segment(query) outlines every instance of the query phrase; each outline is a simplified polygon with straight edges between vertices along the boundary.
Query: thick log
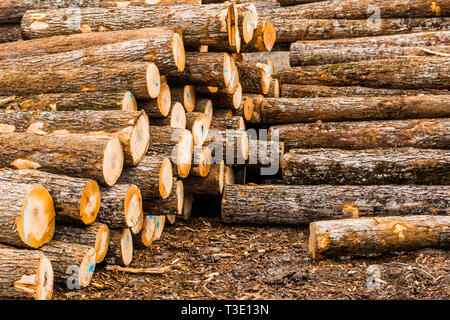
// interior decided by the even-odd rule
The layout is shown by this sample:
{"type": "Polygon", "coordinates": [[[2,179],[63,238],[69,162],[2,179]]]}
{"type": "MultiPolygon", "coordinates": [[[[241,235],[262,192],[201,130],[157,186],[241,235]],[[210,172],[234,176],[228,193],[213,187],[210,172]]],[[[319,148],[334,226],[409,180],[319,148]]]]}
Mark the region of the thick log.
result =
{"type": "Polygon", "coordinates": [[[68,243],[72,243],[84,245],[95,248],[96,263],[101,263],[104,259],[108,250],[110,234],[109,227],[105,224],[96,222],[88,226],[80,227],[65,225],[58,225],[55,229],[53,240],[56,241],[68,243]]]}
{"type": "Polygon", "coordinates": [[[37,248],[48,242],[52,239],[55,227],[55,212],[52,198],[47,190],[43,186],[36,184],[26,184],[15,182],[2,181],[0,184],[0,203],[0,243],[8,244],[19,247],[37,248]]]}
{"type": "Polygon", "coordinates": [[[162,197],[164,199],[168,197],[172,192],[173,180],[172,164],[169,158],[162,154],[150,153],[141,160],[139,165],[125,169],[118,182],[124,184],[134,184],[138,186],[140,190],[143,199],[162,197]]]}
{"type": "Polygon", "coordinates": [[[80,244],[52,241],[39,249],[48,257],[48,259],[51,261],[54,273],[54,278],[55,282],[63,283],[69,287],[74,286],[70,289],[78,289],[88,287],[94,273],[96,262],[96,255],[94,247],[80,244]]]}
{"type": "Polygon", "coordinates": [[[418,89],[414,90],[404,89],[393,89],[373,88],[357,86],[343,87],[316,85],[307,85],[281,84],[281,97],[288,98],[306,98],[329,97],[357,97],[361,96],[368,97],[393,96],[402,96],[427,95],[434,94],[439,95],[450,94],[450,91],[446,90],[426,89],[418,89]]]}
{"type": "Polygon", "coordinates": [[[244,119],[240,116],[233,116],[229,117],[224,115],[216,115],[213,119],[211,124],[211,128],[221,131],[232,130],[245,130],[245,126],[244,119]]]}
{"type": "Polygon", "coordinates": [[[18,41],[22,39],[20,27],[20,24],[0,24],[0,44],[3,43],[13,42],[18,41]]]}
{"type": "Polygon", "coordinates": [[[261,109],[265,99],[264,95],[248,94],[245,96],[244,105],[240,108],[239,112],[235,112],[236,115],[242,115],[246,123],[261,124],[261,109]]]}
{"type": "Polygon", "coordinates": [[[288,153],[284,155],[281,163],[284,182],[288,184],[331,184],[335,185],[348,184],[356,185],[387,184],[411,184],[450,185],[450,152],[446,150],[416,149],[410,148],[396,148],[394,149],[377,149],[354,151],[334,149],[293,149],[288,153]]]}
{"type": "Polygon", "coordinates": [[[177,172],[175,174],[181,177],[187,177],[191,167],[192,155],[194,144],[192,135],[190,131],[185,129],[181,129],[161,126],[162,127],[154,126],[150,126],[150,133],[151,139],[149,149],[149,153],[159,153],[170,157],[173,164],[177,166],[177,172]]]}
{"type": "Polygon", "coordinates": [[[450,31],[438,31],[436,32],[426,32],[409,34],[347,39],[342,39],[315,41],[299,41],[290,45],[290,64],[292,67],[299,66],[329,64],[366,60],[374,60],[392,58],[399,56],[410,56],[429,55],[422,49],[425,48],[450,53],[450,31]]]}
{"type": "Polygon", "coordinates": [[[186,112],[184,106],[179,102],[175,102],[173,105],[169,116],[164,118],[152,118],[151,121],[152,126],[169,126],[173,128],[186,129],[186,112]]]}
{"type": "Polygon", "coordinates": [[[240,76],[240,80],[242,87],[243,93],[249,93],[268,94],[270,89],[270,84],[272,79],[271,74],[271,69],[268,65],[257,63],[243,63],[237,62],[236,65],[240,76]]]}
{"type": "Polygon", "coordinates": [[[243,52],[263,52],[272,50],[277,39],[277,31],[274,25],[269,20],[259,22],[257,27],[254,31],[253,37],[251,41],[247,44],[243,44],[241,50],[243,52]]]}
{"type": "Polygon", "coordinates": [[[86,111],[46,112],[4,112],[0,111],[0,128],[8,126],[8,132],[24,132],[41,135],[54,134],[60,135],[80,133],[90,135],[103,135],[118,138],[122,144],[125,157],[125,165],[136,165],[147,152],[150,139],[149,132],[149,121],[145,112],[101,111],[84,110],[86,111]]]}
{"type": "Polygon", "coordinates": [[[196,91],[194,86],[188,85],[183,86],[185,87],[176,88],[172,88],[171,91],[171,97],[172,101],[177,102],[181,102],[185,108],[187,112],[192,112],[194,108],[196,101],[196,91]]]}
{"type": "Polygon", "coordinates": [[[229,223],[238,223],[272,225],[301,225],[308,224],[314,221],[367,216],[394,216],[423,214],[424,215],[449,215],[448,198],[449,186],[386,185],[356,186],[307,185],[299,186],[273,185],[235,185],[225,187],[222,202],[222,221],[229,223]]]}
{"type": "Polygon", "coordinates": [[[203,177],[207,176],[210,170],[212,162],[212,154],[211,150],[207,147],[200,146],[196,146],[195,148],[194,146],[193,157],[193,165],[191,169],[190,175],[199,176],[199,177],[203,177]]]}
{"type": "Polygon", "coordinates": [[[187,192],[194,195],[196,194],[218,196],[222,194],[225,184],[225,163],[223,160],[218,164],[212,164],[210,170],[210,171],[206,177],[190,176],[186,179],[183,180],[186,191],[187,192]]]}
{"type": "Polygon", "coordinates": [[[332,257],[377,254],[389,254],[393,252],[415,250],[428,247],[448,250],[450,247],[450,217],[446,216],[419,216],[399,217],[384,217],[320,221],[311,223],[310,228],[310,238],[309,247],[312,260],[324,259],[328,257],[332,257]]]}
{"type": "Polygon", "coordinates": [[[79,224],[90,224],[94,222],[97,216],[100,206],[101,197],[98,185],[95,181],[81,178],[76,178],[48,173],[36,170],[0,170],[0,181],[5,182],[14,182],[24,184],[37,184],[41,185],[47,189],[54,202],[54,207],[56,214],[56,220],[59,222],[65,222],[79,224]]]}
{"type": "Polygon", "coordinates": [[[225,160],[227,165],[245,164],[246,161],[249,155],[249,138],[247,132],[242,130],[225,130],[227,131],[210,130],[206,141],[204,145],[211,149],[213,157],[212,159],[212,163],[218,163],[217,161],[225,160]]]}
{"type": "Polygon", "coordinates": [[[35,250],[29,250],[17,249],[10,247],[0,246],[0,295],[2,299],[22,299],[49,300],[52,298],[53,290],[53,282],[54,278],[52,265],[50,261],[41,251],[35,250]]]}
{"type": "Polygon", "coordinates": [[[249,142],[249,156],[247,161],[244,167],[252,167],[261,168],[261,175],[273,175],[277,173],[280,167],[281,161],[283,157],[284,153],[284,143],[277,141],[257,140],[250,137],[249,142]]]}
{"type": "Polygon", "coordinates": [[[122,228],[131,228],[140,222],[141,217],[143,214],[141,193],[138,187],[133,184],[119,184],[108,188],[101,188],[102,198],[100,209],[97,219],[100,222],[108,225],[108,227],[117,229],[122,228]]]}
{"type": "Polygon", "coordinates": [[[238,12],[237,16],[238,22],[238,26],[240,37],[243,41],[240,45],[248,43],[252,40],[254,35],[254,31],[257,27],[258,23],[258,13],[256,8],[253,3],[242,3],[240,4],[236,4],[235,6],[238,12]]]}
{"type": "Polygon", "coordinates": [[[232,109],[232,110],[240,108],[242,97],[242,86],[240,83],[237,90],[233,93],[229,93],[227,89],[218,90],[218,91],[214,93],[209,90],[208,87],[198,87],[196,90],[198,96],[204,98],[210,99],[215,107],[222,109],[232,109]]]}
{"type": "Polygon", "coordinates": [[[285,142],[286,149],[297,148],[328,148],[351,149],[366,149],[379,148],[402,147],[430,148],[435,149],[448,149],[450,145],[450,137],[448,134],[448,128],[450,124],[448,117],[441,119],[434,119],[375,121],[345,122],[316,123],[312,124],[297,124],[274,126],[270,128],[269,133],[270,140],[276,140],[277,134],[282,142],[285,142]]]}
{"type": "Polygon", "coordinates": [[[181,180],[177,180],[174,184],[175,184],[175,188],[173,192],[165,199],[161,199],[161,197],[151,198],[146,199],[143,203],[143,208],[146,215],[159,216],[181,215],[182,213],[184,201],[184,185],[181,180]]]}
{"type": "Polygon", "coordinates": [[[365,61],[358,62],[316,66],[296,67],[284,69],[278,75],[279,80],[284,83],[311,85],[356,86],[363,86],[379,88],[408,89],[421,89],[425,88],[442,89],[450,89],[450,59],[443,57],[400,57],[399,58],[365,61]]]}
{"type": "Polygon", "coordinates": [[[154,216],[146,215],[144,218],[143,227],[140,234],[136,235],[133,235],[133,245],[138,248],[144,248],[148,247],[152,244],[154,235],[156,230],[156,220],[154,216]]]}
{"type": "Polygon", "coordinates": [[[47,37],[57,35],[63,35],[96,31],[112,31],[156,27],[181,27],[183,34],[184,42],[187,47],[197,47],[202,44],[206,44],[219,50],[230,50],[227,19],[228,9],[225,5],[217,5],[197,6],[195,10],[196,14],[192,14],[192,5],[161,5],[144,8],[140,7],[120,8],[78,8],[56,9],[42,11],[38,10],[29,11],[23,16],[21,27],[23,36],[28,39],[47,37]],[[68,20],[67,17],[77,17],[68,20]]]}
{"type": "Polygon", "coordinates": [[[38,169],[46,172],[55,173],[62,173],[71,176],[93,179],[103,184],[111,186],[115,184],[122,171],[124,158],[122,145],[118,139],[104,136],[93,136],[81,134],[51,135],[34,135],[26,133],[2,133],[0,136],[0,166],[5,167],[10,167],[18,169],[38,169]]]}
{"type": "Polygon", "coordinates": [[[32,95],[10,96],[0,96],[0,109],[23,111],[64,111],[87,110],[110,110],[137,111],[137,103],[133,94],[128,91],[125,92],[117,91],[115,92],[93,92],[71,93],[53,93],[32,95]]]}
{"type": "Polygon", "coordinates": [[[290,98],[265,98],[261,111],[262,119],[262,123],[267,124],[282,123],[286,124],[291,123],[322,121],[376,120],[387,119],[410,119],[429,118],[450,117],[450,95],[421,95],[417,96],[360,97],[290,98]]]}
{"type": "Polygon", "coordinates": [[[138,100],[137,104],[140,110],[144,110],[150,118],[154,118],[165,117],[169,115],[171,109],[172,103],[171,94],[171,90],[167,84],[168,83],[162,83],[160,86],[160,90],[158,95],[156,99],[152,99],[138,100]]]}
{"type": "Polygon", "coordinates": [[[108,251],[105,260],[108,264],[127,266],[131,263],[133,256],[133,239],[131,231],[126,228],[124,229],[114,229],[110,230],[110,241],[108,251]]]}
{"type": "Polygon", "coordinates": [[[269,19],[276,27],[276,45],[277,49],[288,49],[291,43],[302,40],[319,40],[345,38],[352,38],[414,33],[428,31],[446,31],[450,30],[450,18],[445,17],[433,18],[385,18],[368,20],[364,19],[360,20],[336,19],[301,19],[296,16],[283,15],[273,16],[269,19]]]}

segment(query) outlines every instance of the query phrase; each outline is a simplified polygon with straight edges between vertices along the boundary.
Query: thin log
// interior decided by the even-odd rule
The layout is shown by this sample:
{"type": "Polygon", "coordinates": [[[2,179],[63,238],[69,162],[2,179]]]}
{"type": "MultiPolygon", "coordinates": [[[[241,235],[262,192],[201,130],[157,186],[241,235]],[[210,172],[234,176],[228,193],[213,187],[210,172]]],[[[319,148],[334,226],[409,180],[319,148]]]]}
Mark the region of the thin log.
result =
{"type": "Polygon", "coordinates": [[[131,263],[133,256],[133,239],[131,231],[126,228],[124,229],[112,229],[110,232],[110,241],[108,251],[105,260],[108,264],[127,266],[131,263]]]}
{"type": "Polygon", "coordinates": [[[183,180],[186,191],[187,192],[194,195],[196,194],[218,196],[222,194],[225,183],[225,162],[221,160],[220,164],[212,164],[210,171],[206,177],[189,176],[188,178],[183,180]]]}
{"type": "Polygon", "coordinates": [[[184,183],[180,180],[175,181],[175,187],[174,191],[170,194],[168,198],[162,199],[159,197],[146,199],[143,203],[143,207],[146,214],[154,216],[160,216],[181,215],[182,213],[184,202],[184,183]]]}
{"type": "Polygon", "coordinates": [[[171,95],[172,101],[177,102],[182,102],[187,112],[192,112],[196,102],[196,91],[194,86],[188,85],[183,86],[185,87],[176,88],[172,88],[171,91],[171,95]]]}
{"type": "Polygon", "coordinates": [[[240,80],[242,87],[243,93],[249,93],[268,94],[270,89],[271,80],[272,80],[271,74],[271,70],[270,66],[264,64],[256,63],[243,63],[237,62],[236,65],[240,76],[240,80]]]}
{"type": "Polygon", "coordinates": [[[237,90],[233,93],[229,93],[227,89],[218,90],[217,92],[213,93],[206,87],[198,87],[196,90],[198,96],[205,98],[210,99],[215,107],[225,109],[237,109],[240,107],[242,98],[242,86],[240,83],[237,90]]]}
{"type": "Polygon", "coordinates": [[[160,86],[160,90],[158,95],[156,99],[152,99],[138,100],[137,104],[140,110],[144,110],[150,118],[154,118],[165,117],[169,115],[171,109],[172,103],[171,94],[171,90],[167,84],[168,83],[162,83],[160,86]]]}

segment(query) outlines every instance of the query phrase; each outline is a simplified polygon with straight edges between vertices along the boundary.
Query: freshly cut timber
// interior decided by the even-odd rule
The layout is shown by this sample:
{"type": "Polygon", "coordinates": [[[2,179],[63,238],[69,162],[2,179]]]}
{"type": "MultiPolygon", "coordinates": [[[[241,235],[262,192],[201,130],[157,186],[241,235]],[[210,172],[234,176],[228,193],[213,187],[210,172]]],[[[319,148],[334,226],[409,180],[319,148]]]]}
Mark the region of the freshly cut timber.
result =
{"type": "Polygon", "coordinates": [[[274,170],[273,174],[276,174],[278,172],[280,164],[284,154],[284,143],[282,142],[276,141],[258,140],[250,138],[249,141],[249,155],[248,160],[245,165],[247,167],[256,167],[262,169],[262,175],[270,175],[268,174],[263,174],[265,172],[270,172],[266,170],[272,169],[274,170]]]}
{"type": "Polygon", "coordinates": [[[196,90],[194,86],[190,85],[185,85],[184,87],[174,88],[171,89],[171,95],[172,101],[177,102],[181,102],[185,108],[187,112],[192,112],[194,108],[196,99],[196,90]]]}
{"type": "Polygon", "coordinates": [[[18,24],[0,24],[0,44],[3,43],[13,42],[21,40],[21,32],[20,25],[18,24]]]}
{"type": "Polygon", "coordinates": [[[193,138],[191,132],[188,130],[161,126],[161,127],[151,125],[150,130],[151,139],[149,149],[149,153],[159,153],[170,157],[173,164],[177,166],[177,174],[181,177],[187,177],[191,167],[193,147],[193,138]]]}
{"type": "Polygon", "coordinates": [[[244,101],[239,109],[234,112],[235,115],[239,115],[244,118],[245,122],[249,123],[260,124],[261,122],[261,111],[262,105],[265,99],[264,95],[248,94],[244,96],[244,101]]]}
{"type": "Polygon", "coordinates": [[[268,65],[257,63],[243,63],[237,62],[236,64],[240,77],[240,81],[242,86],[243,92],[248,93],[268,94],[270,89],[270,84],[272,79],[271,74],[271,69],[268,65]]]}
{"type": "Polygon", "coordinates": [[[418,96],[392,96],[370,97],[330,97],[308,98],[265,98],[261,109],[262,123],[267,124],[282,123],[286,124],[291,123],[322,121],[376,120],[387,119],[407,119],[430,118],[450,117],[450,95],[420,95],[418,96]]]}
{"type": "Polygon", "coordinates": [[[110,110],[137,111],[137,103],[133,94],[129,91],[103,92],[96,91],[92,92],[72,93],[52,93],[31,95],[11,96],[0,96],[0,109],[23,111],[63,111],[86,110],[110,110]]]}
{"type": "Polygon", "coordinates": [[[161,197],[151,198],[146,199],[143,203],[144,212],[149,215],[156,216],[165,215],[163,216],[177,215],[181,215],[182,213],[184,201],[184,183],[180,180],[175,181],[175,190],[165,199],[161,199],[161,197]]]}
{"type": "MultiPolygon", "coordinates": [[[[242,54],[240,59],[235,58],[236,61],[241,62],[247,62],[260,63],[268,65],[271,69],[271,74],[273,77],[274,71],[274,63],[273,59],[269,54],[271,53],[267,52],[266,54],[262,54],[258,52],[254,53],[248,53],[242,54]]],[[[232,56],[235,57],[235,55],[232,56]]]]}
{"type": "Polygon", "coordinates": [[[21,26],[23,37],[29,39],[78,33],[85,33],[97,31],[112,31],[156,27],[181,27],[183,34],[184,45],[190,48],[205,44],[217,50],[230,50],[227,19],[228,9],[224,4],[195,7],[195,14],[191,14],[193,9],[191,5],[161,5],[148,7],[110,8],[73,8],[45,10],[30,10],[23,16],[21,26]]]}
{"type": "Polygon", "coordinates": [[[35,250],[26,250],[3,246],[0,246],[0,278],[0,297],[3,299],[22,299],[49,300],[52,298],[53,290],[53,282],[54,278],[52,265],[50,261],[41,251],[35,250]]]}
{"type": "MultiPolygon", "coordinates": [[[[213,104],[211,100],[209,99],[196,99],[196,103],[194,107],[193,112],[203,112],[207,117],[208,124],[210,124],[212,120],[213,116],[213,104]]],[[[188,127],[189,129],[189,125],[188,123],[188,127]]]]}
{"type": "Polygon", "coordinates": [[[151,245],[153,241],[154,234],[156,230],[156,220],[154,216],[146,215],[144,218],[143,227],[139,235],[133,235],[133,245],[138,248],[143,248],[147,247],[151,245]]]}
{"type": "Polygon", "coordinates": [[[232,87],[232,76],[231,57],[226,53],[209,53],[191,52],[186,54],[186,66],[183,72],[170,72],[166,73],[168,81],[171,83],[183,85],[183,84],[187,83],[195,85],[212,86],[216,86],[222,88],[228,88],[232,87]]]}
{"type": "Polygon", "coordinates": [[[351,149],[366,149],[379,148],[402,147],[430,148],[435,149],[448,149],[450,146],[450,137],[448,134],[448,129],[450,125],[450,119],[446,118],[440,119],[428,119],[377,121],[343,122],[338,122],[282,125],[270,127],[269,134],[270,140],[276,140],[276,136],[279,136],[280,141],[285,142],[286,149],[297,148],[328,148],[351,149]]]}
{"type": "Polygon", "coordinates": [[[2,133],[0,136],[0,166],[5,167],[10,167],[18,169],[37,169],[52,173],[63,173],[67,175],[88,178],[95,180],[103,184],[111,186],[115,184],[122,171],[124,157],[122,145],[117,138],[79,134],[53,135],[34,135],[26,133],[2,133]]]}
{"type": "Polygon", "coordinates": [[[328,257],[351,256],[374,254],[388,254],[395,252],[413,250],[429,247],[447,250],[450,248],[450,216],[431,216],[418,215],[414,216],[365,218],[324,221],[318,221],[310,224],[310,233],[309,248],[312,260],[324,259],[328,257]]]}
{"type": "Polygon", "coordinates": [[[244,119],[240,116],[233,116],[229,117],[225,115],[220,115],[220,118],[219,116],[215,116],[212,121],[211,126],[211,128],[222,131],[229,130],[227,129],[234,130],[245,130],[245,126],[244,119]]]}
{"type": "Polygon", "coordinates": [[[424,48],[450,53],[450,31],[438,31],[436,32],[427,32],[408,34],[358,38],[308,41],[299,41],[291,44],[290,51],[290,63],[291,67],[300,66],[313,65],[332,64],[356,61],[384,59],[405,55],[409,56],[428,55],[423,49],[424,48]]]}
{"type": "Polygon", "coordinates": [[[158,118],[162,116],[165,117],[169,115],[171,108],[172,103],[171,94],[171,90],[165,82],[160,85],[160,90],[158,95],[156,99],[138,100],[137,105],[141,111],[143,109],[150,118],[158,118]]]}
{"type": "Polygon", "coordinates": [[[133,184],[118,184],[114,186],[106,188],[101,188],[102,199],[99,213],[97,217],[97,221],[104,223],[111,228],[130,228],[138,224],[143,214],[141,193],[138,187],[133,184]]]}
{"type": "Polygon", "coordinates": [[[198,96],[210,99],[215,107],[219,108],[228,109],[237,109],[240,107],[242,98],[242,86],[239,82],[237,90],[233,93],[229,93],[227,89],[218,90],[216,93],[212,93],[207,87],[200,87],[196,89],[197,94],[198,96]]]}
{"type": "Polygon", "coordinates": [[[151,119],[151,122],[153,126],[169,126],[173,128],[185,129],[186,127],[186,113],[185,109],[181,103],[179,102],[175,102],[173,106],[169,117],[163,118],[155,118],[151,119]]]}
{"type": "Polygon", "coordinates": [[[99,211],[101,198],[99,186],[95,181],[81,178],[75,178],[62,175],[58,175],[36,170],[0,170],[0,182],[14,182],[24,184],[39,184],[45,187],[48,191],[53,200],[56,214],[56,220],[59,222],[66,222],[78,224],[90,224],[94,222],[99,211]]]}
{"type": "Polygon", "coordinates": [[[450,59],[443,57],[399,57],[398,58],[364,61],[326,65],[287,68],[279,72],[278,77],[281,83],[309,85],[356,86],[363,86],[379,88],[408,89],[421,89],[425,88],[442,89],[450,89],[450,59]]]}
{"type": "Polygon", "coordinates": [[[236,185],[225,187],[222,202],[222,221],[229,223],[235,223],[271,225],[301,225],[308,224],[314,221],[347,218],[356,218],[364,216],[394,216],[423,214],[424,215],[449,215],[448,198],[449,186],[395,185],[342,186],[322,185],[304,185],[300,186],[284,185],[236,185]]]}
{"type": "Polygon", "coordinates": [[[361,96],[368,97],[393,96],[402,96],[427,95],[433,94],[440,95],[450,94],[450,91],[446,90],[426,89],[418,89],[414,90],[408,89],[394,89],[374,88],[357,86],[343,87],[319,85],[307,85],[281,84],[281,97],[290,98],[302,98],[331,97],[357,97],[361,96]]]}
{"type": "Polygon", "coordinates": [[[289,153],[285,154],[282,161],[282,172],[284,182],[288,184],[331,184],[335,185],[348,184],[356,185],[363,184],[409,184],[450,185],[450,150],[402,148],[394,148],[392,149],[375,149],[354,151],[334,149],[291,149],[289,153]]]}
{"type": "MultiPolygon", "coordinates": [[[[276,27],[276,47],[279,49],[289,49],[291,43],[302,40],[319,40],[345,38],[352,38],[414,33],[429,31],[446,31],[450,30],[450,18],[446,17],[426,18],[385,18],[368,20],[366,19],[357,20],[339,19],[301,19],[296,16],[283,15],[269,18],[276,27]]],[[[244,53],[247,48],[243,48],[244,53]]]]}
{"type": "Polygon", "coordinates": [[[143,199],[160,197],[164,199],[168,197],[172,191],[173,181],[173,177],[172,164],[169,157],[162,154],[149,152],[141,161],[137,166],[126,168],[118,181],[119,183],[126,184],[134,184],[138,186],[143,199]]]}
{"type": "Polygon", "coordinates": [[[247,132],[243,130],[225,130],[227,131],[210,130],[206,141],[204,145],[211,149],[213,156],[212,162],[215,163],[217,160],[226,159],[226,165],[244,164],[249,156],[249,138],[247,132]]]}
{"type": "Polygon", "coordinates": [[[53,240],[68,243],[73,243],[80,244],[88,246],[95,248],[96,263],[99,263],[103,261],[105,257],[108,250],[110,234],[109,227],[105,224],[96,222],[88,226],[80,227],[65,225],[58,225],[55,229],[53,240]]]}
{"type": "Polygon", "coordinates": [[[203,177],[195,176],[190,176],[186,179],[183,180],[186,191],[191,194],[211,195],[218,196],[222,194],[225,183],[226,178],[225,167],[225,163],[223,160],[218,164],[212,164],[209,172],[207,176],[203,177]]]}
{"type": "Polygon", "coordinates": [[[159,240],[161,237],[164,229],[166,217],[166,215],[161,215],[159,216],[155,216],[156,222],[156,230],[154,236],[154,240],[159,240]]]}
{"type": "Polygon", "coordinates": [[[207,176],[210,170],[212,161],[212,154],[211,150],[207,147],[200,146],[196,146],[195,148],[194,146],[193,157],[193,165],[191,169],[190,175],[198,176],[203,177],[207,176]]]}
{"type": "Polygon", "coordinates": [[[193,139],[196,146],[202,146],[208,134],[211,123],[211,117],[208,116],[213,114],[211,113],[207,114],[200,112],[191,112],[186,114],[186,128],[192,132],[193,139]]]}
{"type": "Polygon", "coordinates": [[[51,262],[53,269],[55,282],[58,282],[74,286],[70,289],[76,289],[88,287],[94,273],[96,262],[96,253],[94,247],[80,244],[60,242],[61,241],[53,241],[40,248],[40,249],[51,262]]]}
{"type": "Polygon", "coordinates": [[[238,13],[237,17],[238,21],[238,28],[240,33],[240,37],[244,42],[242,43],[249,43],[253,39],[254,31],[257,27],[258,23],[258,13],[256,8],[253,3],[245,3],[243,4],[237,4],[236,6],[238,13]]]}
{"type": "MultiPolygon", "coordinates": [[[[114,63],[113,65],[79,66],[73,63],[59,64],[56,58],[61,54],[44,56],[0,61],[0,90],[3,95],[20,95],[54,93],[76,93],[94,91],[131,91],[136,98],[156,98],[160,90],[160,75],[157,66],[150,62],[128,62],[114,63]],[[39,64],[36,64],[35,60],[39,58],[39,64]]],[[[67,54],[74,54],[74,51],[67,54]]]]}
{"type": "Polygon", "coordinates": [[[268,21],[259,22],[257,27],[254,31],[253,37],[251,41],[247,44],[243,44],[241,50],[243,52],[261,52],[270,51],[273,49],[275,42],[277,38],[277,31],[272,22],[268,21]]]}
{"type": "Polygon", "coordinates": [[[38,248],[48,242],[52,239],[55,227],[55,212],[52,198],[47,190],[42,185],[34,184],[26,184],[15,182],[2,181],[0,184],[0,214],[0,243],[21,247],[38,248]]]}
{"type": "Polygon", "coordinates": [[[83,110],[85,111],[47,112],[6,112],[0,111],[0,128],[7,127],[9,132],[25,132],[40,135],[55,134],[59,135],[80,133],[90,135],[104,135],[118,138],[122,144],[125,156],[125,164],[130,165],[136,165],[147,152],[150,139],[149,132],[149,121],[145,112],[101,111],[83,110]]]}
{"type": "Polygon", "coordinates": [[[278,98],[280,97],[280,89],[279,80],[277,79],[272,79],[270,83],[269,90],[269,91],[266,95],[267,97],[278,98]]]}
{"type": "Polygon", "coordinates": [[[182,217],[184,220],[188,220],[190,217],[192,212],[192,208],[194,200],[194,196],[190,193],[186,193],[184,199],[184,203],[182,217]]]}
{"type": "Polygon", "coordinates": [[[105,260],[108,264],[127,266],[131,263],[133,256],[133,239],[131,231],[127,228],[123,229],[114,229],[110,230],[110,241],[108,251],[105,260]]]}

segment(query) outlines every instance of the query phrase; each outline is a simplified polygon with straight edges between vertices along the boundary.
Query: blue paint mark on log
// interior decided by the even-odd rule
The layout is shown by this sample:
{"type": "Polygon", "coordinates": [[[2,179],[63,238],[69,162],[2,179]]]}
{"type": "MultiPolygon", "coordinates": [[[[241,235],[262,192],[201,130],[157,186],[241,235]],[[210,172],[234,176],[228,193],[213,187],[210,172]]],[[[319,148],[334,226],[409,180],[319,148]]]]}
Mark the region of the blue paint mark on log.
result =
{"type": "Polygon", "coordinates": [[[90,276],[93,272],[94,270],[94,266],[92,263],[89,268],[88,273],[90,276]]]}
{"type": "Polygon", "coordinates": [[[27,205],[26,209],[25,207],[23,218],[24,230],[23,230],[25,238],[25,243],[28,244],[29,242],[29,234],[28,236],[29,230],[29,216],[30,202],[28,202],[27,205]]]}

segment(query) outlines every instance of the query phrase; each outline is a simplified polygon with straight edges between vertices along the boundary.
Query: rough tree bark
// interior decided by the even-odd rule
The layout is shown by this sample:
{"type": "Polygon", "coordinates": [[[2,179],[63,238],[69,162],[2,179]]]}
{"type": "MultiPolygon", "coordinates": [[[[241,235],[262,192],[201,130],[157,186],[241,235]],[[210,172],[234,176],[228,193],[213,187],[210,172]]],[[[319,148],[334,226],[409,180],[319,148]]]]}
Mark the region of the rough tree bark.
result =
{"type": "Polygon", "coordinates": [[[132,235],[130,230],[126,228],[127,229],[112,229],[110,232],[110,241],[107,255],[106,255],[105,259],[108,264],[115,264],[125,266],[129,265],[131,263],[133,256],[133,240],[132,235]]]}

